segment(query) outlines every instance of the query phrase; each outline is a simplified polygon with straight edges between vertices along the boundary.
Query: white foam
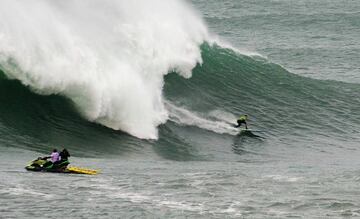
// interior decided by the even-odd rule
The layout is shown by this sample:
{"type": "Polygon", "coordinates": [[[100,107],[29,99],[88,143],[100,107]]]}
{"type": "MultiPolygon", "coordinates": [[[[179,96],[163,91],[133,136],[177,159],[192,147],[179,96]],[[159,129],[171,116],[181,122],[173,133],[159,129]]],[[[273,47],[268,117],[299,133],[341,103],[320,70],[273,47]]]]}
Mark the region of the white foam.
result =
{"type": "MultiPolygon", "coordinates": [[[[49,194],[38,192],[34,190],[30,189],[26,189],[20,186],[15,186],[17,187],[8,188],[6,189],[6,193],[8,193],[12,195],[22,196],[27,195],[38,197],[47,198],[51,198],[54,196],[51,194],[49,194]]],[[[3,190],[2,192],[4,192],[3,190]]]]}
{"type": "Polygon", "coordinates": [[[168,115],[165,109],[162,94],[163,76],[173,70],[185,77],[190,77],[192,68],[202,62],[200,46],[208,37],[207,29],[202,20],[192,8],[182,0],[135,0],[131,1],[119,0],[79,0],[75,1],[29,0],[24,1],[2,0],[0,4],[0,66],[9,78],[17,79],[40,94],[58,94],[66,96],[74,102],[78,109],[87,119],[117,130],[122,130],[140,138],[158,138],[157,126],[166,121],[168,115]]]}
{"type": "Polygon", "coordinates": [[[294,177],[279,175],[266,175],[265,178],[269,178],[275,180],[275,181],[288,182],[296,182],[302,180],[302,177],[294,177]]]}
{"type": "Polygon", "coordinates": [[[261,54],[254,50],[246,48],[238,48],[234,47],[231,43],[228,42],[216,35],[211,35],[210,38],[209,43],[218,45],[219,46],[223,48],[229,49],[239,54],[254,57],[259,57],[263,59],[268,59],[267,56],[261,54]]]}
{"type": "Polygon", "coordinates": [[[221,134],[225,134],[223,133],[234,135],[238,134],[238,129],[233,127],[232,124],[236,121],[236,117],[229,113],[218,111],[212,111],[205,115],[200,115],[187,109],[183,107],[180,107],[166,101],[166,108],[168,109],[171,120],[179,124],[184,125],[194,126],[211,131],[221,134]]]}

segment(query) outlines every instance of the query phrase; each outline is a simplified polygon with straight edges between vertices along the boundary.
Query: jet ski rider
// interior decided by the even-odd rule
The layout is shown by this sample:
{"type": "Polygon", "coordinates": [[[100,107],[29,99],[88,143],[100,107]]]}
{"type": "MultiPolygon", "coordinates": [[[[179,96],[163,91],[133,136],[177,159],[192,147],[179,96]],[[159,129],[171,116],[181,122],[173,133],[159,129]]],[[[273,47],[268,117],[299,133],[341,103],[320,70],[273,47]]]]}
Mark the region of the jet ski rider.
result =
{"type": "Polygon", "coordinates": [[[70,158],[70,154],[67,150],[67,149],[64,148],[60,153],[59,156],[60,154],[60,161],[67,161],[68,159],[69,156],[70,158]]]}
{"type": "Polygon", "coordinates": [[[43,167],[47,167],[52,166],[55,162],[60,161],[60,155],[58,151],[56,150],[58,149],[53,149],[53,151],[50,156],[44,157],[42,158],[45,160],[47,160],[49,157],[51,160],[46,162],[43,166],[43,167]]]}
{"type": "Polygon", "coordinates": [[[50,159],[51,157],[51,162],[54,163],[60,160],[60,155],[58,151],[56,150],[58,149],[54,149],[52,153],[51,154],[50,159]]]}

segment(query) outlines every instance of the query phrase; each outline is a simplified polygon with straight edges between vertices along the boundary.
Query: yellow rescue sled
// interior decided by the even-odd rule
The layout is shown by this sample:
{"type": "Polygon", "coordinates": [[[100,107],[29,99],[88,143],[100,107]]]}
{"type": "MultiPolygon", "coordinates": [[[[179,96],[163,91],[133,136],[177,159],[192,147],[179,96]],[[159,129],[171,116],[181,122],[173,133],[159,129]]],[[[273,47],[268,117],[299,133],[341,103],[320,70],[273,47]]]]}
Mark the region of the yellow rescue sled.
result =
{"type": "Polygon", "coordinates": [[[78,167],[70,166],[71,167],[67,167],[66,170],[70,172],[69,173],[83,174],[94,175],[95,175],[100,172],[97,170],[90,169],[78,167]]]}

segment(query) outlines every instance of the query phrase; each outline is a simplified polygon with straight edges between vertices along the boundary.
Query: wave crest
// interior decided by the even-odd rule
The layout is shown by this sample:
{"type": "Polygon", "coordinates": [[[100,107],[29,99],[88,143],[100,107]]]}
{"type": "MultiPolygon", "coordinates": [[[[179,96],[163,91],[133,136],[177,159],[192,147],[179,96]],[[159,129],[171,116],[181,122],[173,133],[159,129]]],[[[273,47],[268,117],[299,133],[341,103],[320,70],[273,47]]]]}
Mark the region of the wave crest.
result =
{"type": "Polygon", "coordinates": [[[117,130],[122,130],[140,138],[158,138],[157,126],[166,121],[168,116],[164,106],[162,91],[164,81],[163,77],[170,71],[175,71],[185,77],[191,77],[191,71],[198,63],[202,63],[200,46],[208,37],[207,29],[202,20],[192,8],[184,2],[179,0],[160,1],[156,0],[117,1],[113,0],[69,1],[34,0],[22,1],[5,0],[0,2],[0,67],[9,78],[16,79],[41,94],[58,94],[66,96],[74,102],[78,109],[87,119],[117,130]]]}

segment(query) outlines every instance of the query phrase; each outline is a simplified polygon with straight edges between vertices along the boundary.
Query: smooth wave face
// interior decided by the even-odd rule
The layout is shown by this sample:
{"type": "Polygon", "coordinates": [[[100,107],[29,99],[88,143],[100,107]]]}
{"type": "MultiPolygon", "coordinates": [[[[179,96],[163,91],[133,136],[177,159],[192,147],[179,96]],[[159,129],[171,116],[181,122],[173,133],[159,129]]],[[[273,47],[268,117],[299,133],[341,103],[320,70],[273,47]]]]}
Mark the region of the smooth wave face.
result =
{"type": "Polygon", "coordinates": [[[173,70],[185,77],[189,77],[196,64],[202,62],[199,45],[208,37],[206,26],[193,10],[185,2],[176,0],[166,1],[117,1],[113,0],[95,1],[61,1],[39,0],[21,1],[5,0],[0,2],[0,67],[9,79],[17,79],[39,94],[57,94],[65,96],[74,102],[77,108],[86,119],[117,130],[122,130],[140,138],[158,138],[157,126],[167,120],[167,115],[162,94],[163,76],[173,70]]]}
{"type": "Polygon", "coordinates": [[[340,82],[318,80],[299,76],[291,73],[280,66],[259,57],[254,58],[235,53],[234,51],[216,46],[210,46],[205,43],[202,47],[204,64],[194,69],[194,76],[187,80],[174,75],[169,75],[165,87],[167,98],[173,104],[169,104],[170,118],[180,124],[192,125],[220,133],[238,133],[227,124],[236,121],[236,116],[242,113],[247,113],[251,115],[254,129],[266,130],[273,134],[280,135],[287,133],[306,135],[312,135],[316,133],[330,137],[344,134],[343,126],[353,137],[359,128],[360,118],[357,113],[360,109],[359,97],[355,94],[359,92],[359,85],[340,82]]]}

